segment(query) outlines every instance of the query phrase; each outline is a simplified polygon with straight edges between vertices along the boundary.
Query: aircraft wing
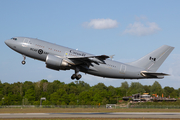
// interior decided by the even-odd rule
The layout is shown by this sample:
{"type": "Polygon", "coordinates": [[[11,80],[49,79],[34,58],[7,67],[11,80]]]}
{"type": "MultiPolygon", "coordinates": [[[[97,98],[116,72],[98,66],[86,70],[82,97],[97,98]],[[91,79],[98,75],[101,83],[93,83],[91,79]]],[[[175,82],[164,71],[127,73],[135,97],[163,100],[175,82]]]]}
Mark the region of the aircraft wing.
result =
{"type": "Polygon", "coordinates": [[[164,78],[164,76],[169,76],[169,74],[163,73],[157,73],[145,72],[141,72],[141,75],[148,78],[164,78]]]}
{"type": "Polygon", "coordinates": [[[106,55],[100,55],[98,56],[91,56],[82,57],[80,56],[81,57],[77,56],[72,57],[74,56],[68,57],[70,59],[84,59],[93,58],[97,58],[101,60],[104,60],[110,57],[106,55]]]}
{"type": "Polygon", "coordinates": [[[94,63],[99,65],[99,63],[104,64],[106,64],[104,60],[105,60],[110,57],[106,55],[100,55],[98,56],[91,56],[81,57],[77,56],[73,57],[68,57],[68,59],[75,61],[77,61],[88,64],[89,65],[93,65],[90,63],[94,63]]]}
{"type": "Polygon", "coordinates": [[[101,55],[99,56],[93,56],[96,58],[100,60],[105,60],[110,57],[106,55],[101,55]]]}

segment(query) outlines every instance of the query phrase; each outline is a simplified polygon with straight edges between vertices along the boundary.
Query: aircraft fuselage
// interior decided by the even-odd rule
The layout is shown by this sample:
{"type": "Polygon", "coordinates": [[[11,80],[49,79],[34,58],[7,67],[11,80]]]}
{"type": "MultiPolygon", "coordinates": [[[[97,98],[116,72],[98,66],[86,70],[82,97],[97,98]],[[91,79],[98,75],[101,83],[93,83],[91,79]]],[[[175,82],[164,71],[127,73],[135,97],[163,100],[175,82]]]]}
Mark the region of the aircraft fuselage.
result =
{"type": "MultiPolygon", "coordinates": [[[[100,60],[95,58],[91,58],[88,56],[94,56],[94,55],[77,50],[62,46],[43,41],[38,39],[22,37],[18,37],[8,40],[4,41],[10,48],[24,56],[28,56],[28,57],[46,62],[47,65],[48,61],[48,60],[53,63],[58,61],[58,58],[62,60],[62,64],[65,64],[65,68],[64,66],[59,69],[57,67],[57,70],[66,70],[72,69],[78,72],[79,71],[93,75],[108,78],[132,79],[139,79],[146,78],[148,77],[144,77],[141,73],[141,71],[147,71],[146,69],[138,67],[123,63],[111,60],[111,59],[100,60]],[[53,56],[53,58],[49,59],[49,58],[53,56]],[[83,58],[87,58],[87,60],[85,59],[83,58]]],[[[54,69],[56,70],[55,65],[50,65],[50,67],[46,66],[49,68],[54,69]]]]}

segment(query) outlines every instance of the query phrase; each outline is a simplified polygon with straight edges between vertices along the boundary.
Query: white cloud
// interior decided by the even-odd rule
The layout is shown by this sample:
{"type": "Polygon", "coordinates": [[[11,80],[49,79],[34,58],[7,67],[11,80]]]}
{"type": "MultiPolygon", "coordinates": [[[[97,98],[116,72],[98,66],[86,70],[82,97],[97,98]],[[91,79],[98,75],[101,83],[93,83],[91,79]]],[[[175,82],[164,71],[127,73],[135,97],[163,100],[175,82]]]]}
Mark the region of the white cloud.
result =
{"type": "Polygon", "coordinates": [[[108,29],[118,27],[118,22],[116,20],[108,19],[93,19],[89,22],[87,22],[83,23],[83,26],[88,28],[99,29],[108,29]]]}
{"type": "Polygon", "coordinates": [[[160,30],[162,29],[160,28],[159,28],[157,24],[153,22],[149,23],[151,22],[147,22],[144,24],[140,22],[134,22],[134,24],[129,24],[127,28],[123,33],[124,34],[128,34],[137,36],[141,36],[150,35],[155,33],[160,30]]]}

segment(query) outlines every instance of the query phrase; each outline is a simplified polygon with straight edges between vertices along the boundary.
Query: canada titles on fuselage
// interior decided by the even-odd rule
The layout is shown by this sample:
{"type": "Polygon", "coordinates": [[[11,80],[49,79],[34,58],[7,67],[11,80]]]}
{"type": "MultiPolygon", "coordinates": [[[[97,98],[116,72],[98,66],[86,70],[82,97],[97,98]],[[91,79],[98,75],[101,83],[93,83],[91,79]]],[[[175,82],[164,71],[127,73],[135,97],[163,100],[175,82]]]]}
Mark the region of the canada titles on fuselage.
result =
{"type": "Polygon", "coordinates": [[[85,58],[86,54],[85,53],[81,53],[73,50],[70,50],[70,53],[76,56],[84,56],[85,58]]]}

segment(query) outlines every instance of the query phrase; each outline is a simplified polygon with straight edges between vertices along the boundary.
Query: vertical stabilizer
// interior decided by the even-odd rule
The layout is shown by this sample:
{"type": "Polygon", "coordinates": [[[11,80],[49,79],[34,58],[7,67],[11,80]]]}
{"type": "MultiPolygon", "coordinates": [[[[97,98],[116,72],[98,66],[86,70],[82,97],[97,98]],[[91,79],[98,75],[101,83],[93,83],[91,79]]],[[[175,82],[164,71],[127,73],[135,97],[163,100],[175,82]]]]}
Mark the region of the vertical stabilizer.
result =
{"type": "Polygon", "coordinates": [[[157,70],[165,60],[172,51],[175,48],[167,45],[163,45],[163,46],[159,48],[145,56],[134,62],[131,63],[127,63],[129,64],[133,66],[134,66],[145,69],[145,70],[153,72],[156,72],[157,70]]]}

